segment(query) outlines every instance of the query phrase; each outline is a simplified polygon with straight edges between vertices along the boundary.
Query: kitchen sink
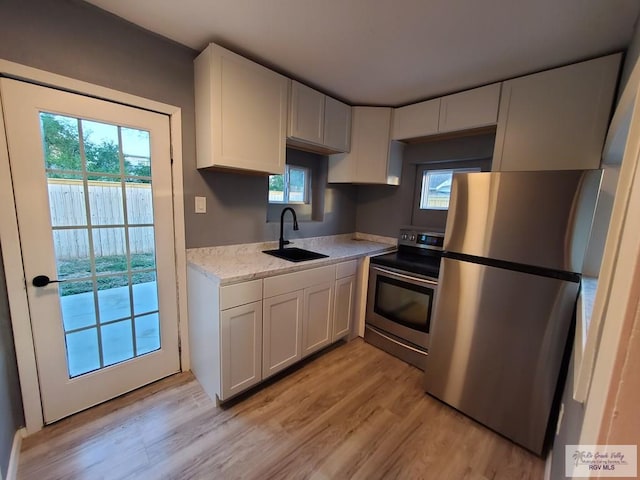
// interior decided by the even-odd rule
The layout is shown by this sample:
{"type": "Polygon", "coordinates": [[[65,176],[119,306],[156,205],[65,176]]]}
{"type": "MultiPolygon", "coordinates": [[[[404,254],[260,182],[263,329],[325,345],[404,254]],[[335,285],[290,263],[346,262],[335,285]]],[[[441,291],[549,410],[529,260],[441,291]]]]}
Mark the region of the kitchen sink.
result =
{"type": "Polygon", "coordinates": [[[280,249],[266,250],[262,252],[276,257],[278,257],[290,261],[295,262],[299,262],[329,257],[326,255],[311,251],[295,247],[294,247],[280,249]]]}

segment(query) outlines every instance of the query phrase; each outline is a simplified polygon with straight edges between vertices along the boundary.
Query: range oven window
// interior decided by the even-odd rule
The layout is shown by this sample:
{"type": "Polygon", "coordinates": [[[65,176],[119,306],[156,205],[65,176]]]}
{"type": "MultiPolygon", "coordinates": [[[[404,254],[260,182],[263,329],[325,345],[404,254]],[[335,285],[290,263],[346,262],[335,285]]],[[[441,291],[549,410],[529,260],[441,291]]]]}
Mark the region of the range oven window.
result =
{"type": "Polygon", "coordinates": [[[410,328],[428,333],[434,293],[434,289],[409,283],[379,275],[376,284],[374,307],[376,313],[390,320],[410,328]]]}

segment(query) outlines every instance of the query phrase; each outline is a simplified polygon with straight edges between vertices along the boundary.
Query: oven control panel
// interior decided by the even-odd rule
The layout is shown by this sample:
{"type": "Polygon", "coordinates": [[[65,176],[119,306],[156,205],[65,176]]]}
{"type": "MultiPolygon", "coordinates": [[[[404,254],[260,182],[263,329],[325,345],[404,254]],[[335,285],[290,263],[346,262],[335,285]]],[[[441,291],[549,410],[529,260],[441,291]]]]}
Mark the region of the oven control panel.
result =
{"type": "Polygon", "coordinates": [[[443,250],[444,234],[437,232],[426,232],[409,229],[401,229],[398,238],[398,245],[402,245],[435,250],[443,250]]]}

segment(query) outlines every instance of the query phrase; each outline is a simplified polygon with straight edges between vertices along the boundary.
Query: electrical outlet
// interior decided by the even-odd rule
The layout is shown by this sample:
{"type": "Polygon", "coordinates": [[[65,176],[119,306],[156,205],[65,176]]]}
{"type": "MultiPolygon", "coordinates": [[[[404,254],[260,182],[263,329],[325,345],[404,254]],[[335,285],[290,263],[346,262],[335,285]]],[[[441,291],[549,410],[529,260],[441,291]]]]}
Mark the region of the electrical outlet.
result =
{"type": "Polygon", "coordinates": [[[206,197],[199,196],[195,196],[195,213],[206,213],[206,197]]]}

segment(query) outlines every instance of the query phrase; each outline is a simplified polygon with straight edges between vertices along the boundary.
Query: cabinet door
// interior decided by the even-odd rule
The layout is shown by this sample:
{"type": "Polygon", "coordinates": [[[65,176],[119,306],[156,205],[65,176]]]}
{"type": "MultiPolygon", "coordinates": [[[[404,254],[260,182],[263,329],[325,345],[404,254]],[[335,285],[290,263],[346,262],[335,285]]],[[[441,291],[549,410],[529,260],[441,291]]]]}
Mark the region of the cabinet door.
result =
{"type": "Polygon", "coordinates": [[[500,99],[500,83],[497,83],[478,88],[443,97],[441,100],[438,129],[439,133],[459,131],[493,125],[497,123],[499,101],[500,99]]]}
{"type": "Polygon", "coordinates": [[[355,107],[354,112],[354,119],[353,126],[357,140],[356,165],[356,181],[360,183],[387,184],[389,152],[391,112],[391,108],[371,107],[355,107]]]}
{"type": "Polygon", "coordinates": [[[351,327],[354,310],[355,280],[355,276],[350,276],[336,280],[335,288],[334,317],[332,337],[332,342],[349,334],[351,327]]]}
{"type": "MultiPolygon", "coordinates": [[[[220,318],[221,366],[221,372],[222,384],[220,400],[224,400],[258,383],[262,378],[262,301],[248,304],[221,311],[220,318]]],[[[212,364],[211,368],[215,368],[212,364]]]]}
{"type": "Polygon", "coordinates": [[[284,173],[288,105],[289,79],[212,43],[195,61],[196,126],[197,164],[199,168],[218,166],[269,173],[284,173]]]}
{"type": "Polygon", "coordinates": [[[493,170],[509,171],[526,170],[588,169],[599,168],[602,150],[618,74],[620,53],[597,59],[514,79],[503,83],[493,163],[493,170]]]}
{"type": "Polygon", "coordinates": [[[307,86],[295,81],[292,81],[288,137],[301,140],[319,145],[323,144],[324,139],[325,95],[307,86]]]}
{"type": "Polygon", "coordinates": [[[302,335],[302,353],[303,357],[308,355],[330,344],[332,340],[332,323],[334,282],[328,282],[308,288],[304,290],[304,309],[302,335]]]}
{"type": "Polygon", "coordinates": [[[403,140],[422,137],[437,134],[438,130],[441,98],[431,100],[422,102],[395,109],[393,113],[393,126],[391,138],[394,140],[403,140]]]}
{"type": "Polygon", "coordinates": [[[262,370],[264,379],[293,364],[301,358],[302,324],[303,291],[298,291],[263,299],[263,361],[262,370]]]}
{"type": "Polygon", "coordinates": [[[325,96],[324,140],[324,145],[330,149],[339,152],[349,152],[351,141],[351,108],[350,106],[330,97],[325,96]]]}

